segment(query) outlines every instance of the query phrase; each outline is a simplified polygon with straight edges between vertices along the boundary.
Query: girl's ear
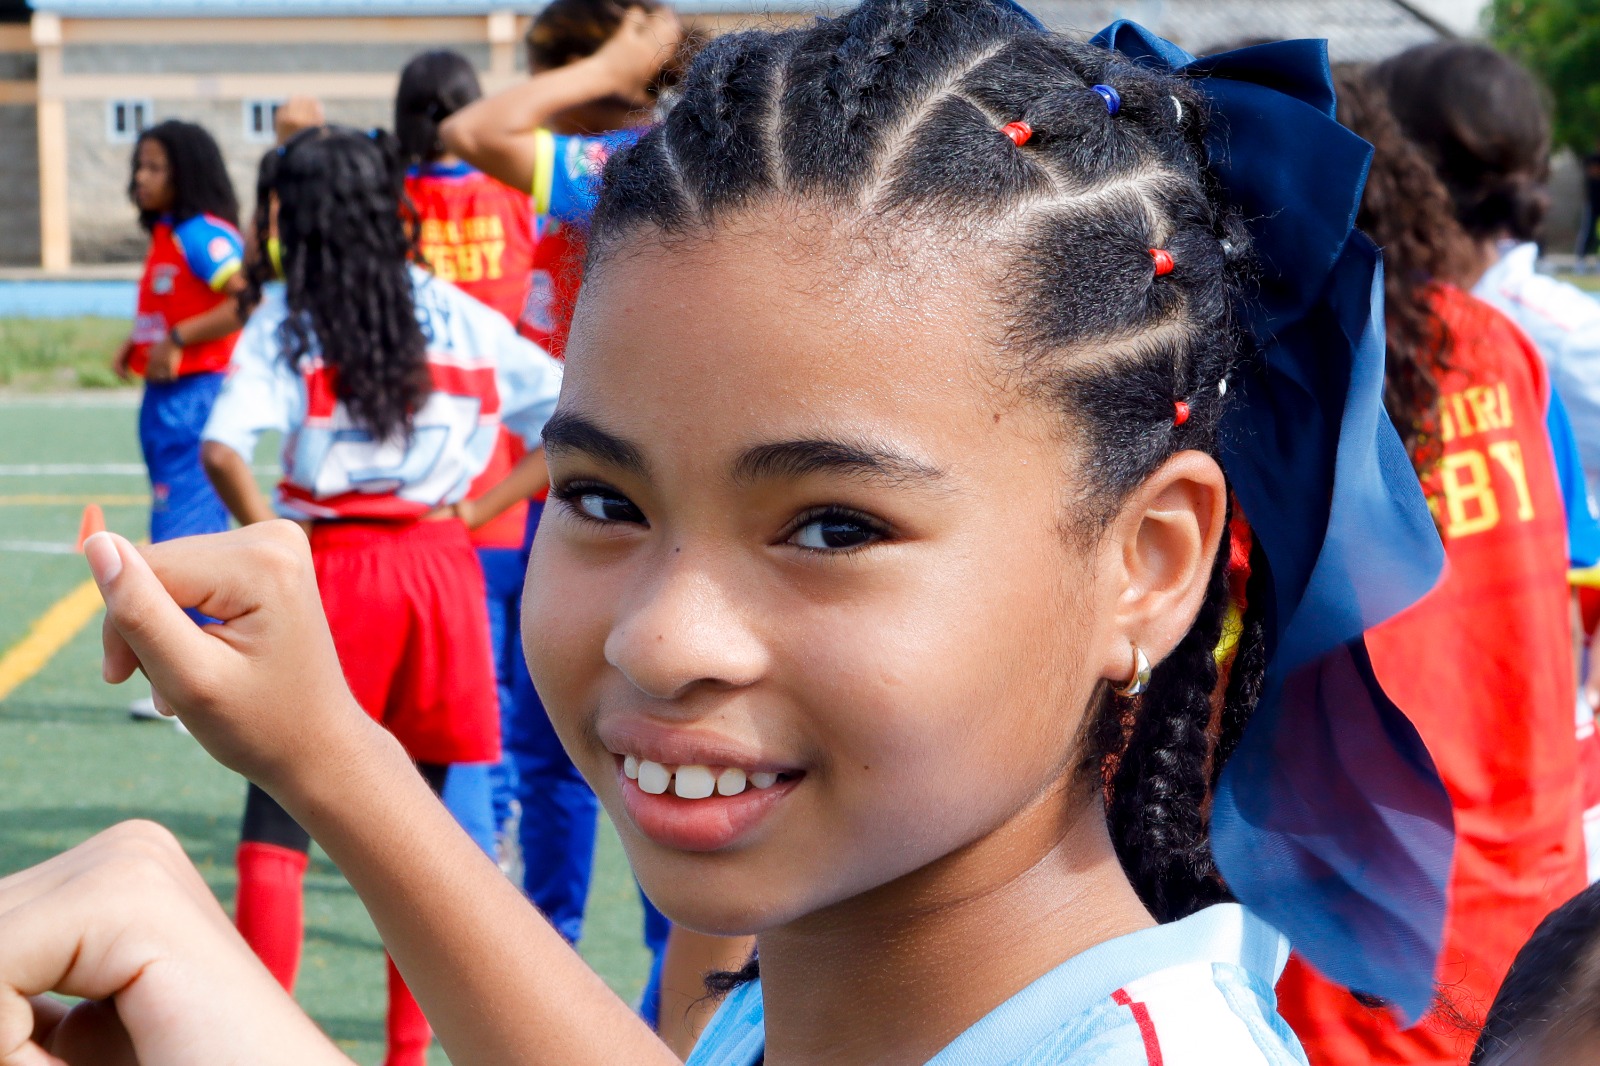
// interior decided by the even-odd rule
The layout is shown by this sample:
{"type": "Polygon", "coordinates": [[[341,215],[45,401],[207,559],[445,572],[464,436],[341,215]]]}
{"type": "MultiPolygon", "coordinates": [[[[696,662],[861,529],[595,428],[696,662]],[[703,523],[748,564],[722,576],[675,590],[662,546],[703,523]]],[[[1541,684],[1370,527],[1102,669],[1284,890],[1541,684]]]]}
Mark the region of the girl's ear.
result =
{"type": "Polygon", "coordinates": [[[1183,451],[1168,460],[1129,496],[1102,543],[1102,566],[1117,592],[1113,624],[1105,629],[1107,645],[1103,650],[1102,676],[1120,686],[1132,677],[1132,647],[1140,647],[1153,665],[1166,657],[1190,629],[1205,599],[1213,565],[1225,528],[1227,488],[1223,472],[1214,458],[1197,451],[1183,451]]]}

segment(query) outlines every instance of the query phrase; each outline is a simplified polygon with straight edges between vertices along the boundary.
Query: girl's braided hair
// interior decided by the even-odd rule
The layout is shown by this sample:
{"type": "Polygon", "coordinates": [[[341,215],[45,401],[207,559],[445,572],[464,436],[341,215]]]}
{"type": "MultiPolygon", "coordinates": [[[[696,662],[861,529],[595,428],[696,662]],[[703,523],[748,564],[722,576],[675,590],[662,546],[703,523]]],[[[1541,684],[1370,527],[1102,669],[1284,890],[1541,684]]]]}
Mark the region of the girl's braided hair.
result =
{"type": "MultiPolygon", "coordinates": [[[[1190,448],[1216,455],[1228,376],[1247,351],[1234,307],[1249,279],[1249,237],[1207,168],[1205,99],[1187,80],[1141,67],[1104,49],[1038,32],[1018,13],[990,0],[869,0],[850,13],[789,32],[737,32],[711,41],[690,70],[668,117],[609,165],[590,238],[587,268],[594,271],[641,230],[689,239],[737,213],[784,200],[807,202],[837,216],[891,229],[1004,235],[981,246],[1002,257],[1002,295],[1009,316],[1002,358],[1024,390],[1054,405],[1084,444],[1087,489],[1075,504],[1088,533],[1097,534],[1131,492],[1173,454],[1190,448]],[[1000,130],[1018,119],[1034,131],[1019,147],[1000,130]],[[1171,250],[1175,269],[1157,277],[1152,248],[1171,250]],[[1115,115],[1095,86],[1110,85],[1121,99],[1115,115]],[[1174,419],[1177,401],[1187,403],[1188,419],[1174,419]]],[[[1124,868],[1146,905],[1164,922],[1228,897],[1208,849],[1209,799],[1222,763],[1236,745],[1258,694],[1263,661],[1260,595],[1253,596],[1226,686],[1214,655],[1230,601],[1224,549],[1195,626],[1163,663],[1143,697],[1123,700],[1103,685],[1085,727],[1083,772],[1103,785],[1112,835],[1124,868]]],[[[712,981],[723,989],[754,974],[749,969],[712,981]]]]}
{"type": "Polygon", "coordinates": [[[257,180],[256,250],[241,307],[258,305],[263,286],[277,277],[269,247],[274,205],[287,313],[278,331],[283,355],[294,366],[315,354],[333,371],[333,389],[357,423],[380,441],[410,430],[412,417],[431,394],[426,338],[415,306],[409,264],[416,259],[414,216],[404,190],[405,167],[398,141],[390,133],[329,126],[304,131],[264,160],[257,180]]]}

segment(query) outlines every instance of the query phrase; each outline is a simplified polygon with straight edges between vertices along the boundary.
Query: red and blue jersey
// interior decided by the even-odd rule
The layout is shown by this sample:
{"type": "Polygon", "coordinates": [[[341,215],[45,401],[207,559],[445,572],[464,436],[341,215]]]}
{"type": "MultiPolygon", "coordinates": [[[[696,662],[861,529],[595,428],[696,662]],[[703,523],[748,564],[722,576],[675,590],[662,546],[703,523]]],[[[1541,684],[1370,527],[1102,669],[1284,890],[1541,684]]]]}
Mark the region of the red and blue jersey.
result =
{"type": "MultiPolygon", "coordinates": [[[[158,220],[151,232],[151,242],[139,288],[130,370],[142,375],[147,367],[150,347],[168,335],[172,327],[194,316],[211,310],[229,298],[222,290],[243,267],[243,243],[236,228],[220,218],[202,213],[180,222],[168,217],[158,220]]],[[[223,370],[228,366],[238,333],[184,347],[178,371],[179,376],[223,370]]]]}
{"type": "Polygon", "coordinates": [[[531,290],[522,324],[525,334],[539,342],[556,358],[562,358],[579,287],[585,232],[599,194],[601,173],[613,153],[636,142],[642,131],[633,128],[599,135],[568,136],[537,130],[533,203],[538,222],[531,290]]]}
{"type": "Polygon", "coordinates": [[[249,460],[263,432],[275,429],[284,435],[282,480],[277,491],[277,510],[286,517],[304,520],[410,520],[464,499],[473,480],[491,463],[503,425],[531,448],[539,446],[542,429],[555,407],[562,375],[560,365],[516,332],[503,316],[422,270],[412,268],[416,309],[428,341],[427,358],[434,391],[413,417],[411,432],[379,440],[361,426],[338,397],[337,374],[313,351],[294,367],[283,357],[278,334],[288,310],[280,288],[270,287],[241,335],[232,371],[202,437],[220,442],[249,460]]]}

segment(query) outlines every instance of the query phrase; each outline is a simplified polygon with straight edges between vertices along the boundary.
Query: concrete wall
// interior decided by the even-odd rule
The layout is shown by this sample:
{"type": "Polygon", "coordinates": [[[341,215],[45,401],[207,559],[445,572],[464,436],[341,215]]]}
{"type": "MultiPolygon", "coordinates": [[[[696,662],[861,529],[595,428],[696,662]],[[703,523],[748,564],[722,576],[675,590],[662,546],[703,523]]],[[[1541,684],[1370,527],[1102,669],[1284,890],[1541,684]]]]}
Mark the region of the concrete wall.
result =
{"type": "Polygon", "coordinates": [[[0,266],[22,266],[37,265],[40,253],[37,139],[35,109],[31,106],[0,106],[0,144],[5,147],[0,153],[0,266]]]}
{"type": "MultiPolygon", "coordinates": [[[[102,101],[71,102],[67,108],[71,217],[74,262],[89,263],[128,261],[141,259],[147,246],[135,212],[126,195],[132,146],[108,143],[106,132],[106,105],[102,101]]],[[[246,141],[243,130],[242,100],[212,100],[196,102],[156,102],[154,120],[177,118],[200,123],[216,137],[224,153],[244,217],[248,217],[253,206],[256,171],[262,154],[272,146],[246,141]]],[[[350,101],[328,100],[324,102],[330,121],[364,128],[390,125],[392,110],[389,101],[350,101]]]]}
{"type": "MultiPolygon", "coordinates": [[[[133,74],[214,74],[326,72],[355,73],[397,73],[411,57],[427,48],[423,45],[383,43],[365,45],[298,43],[291,46],[279,45],[256,47],[233,44],[157,47],[104,44],[73,44],[62,50],[64,74],[128,75],[133,74]]],[[[467,56],[481,70],[489,65],[489,45],[452,44],[451,48],[467,56]]]]}

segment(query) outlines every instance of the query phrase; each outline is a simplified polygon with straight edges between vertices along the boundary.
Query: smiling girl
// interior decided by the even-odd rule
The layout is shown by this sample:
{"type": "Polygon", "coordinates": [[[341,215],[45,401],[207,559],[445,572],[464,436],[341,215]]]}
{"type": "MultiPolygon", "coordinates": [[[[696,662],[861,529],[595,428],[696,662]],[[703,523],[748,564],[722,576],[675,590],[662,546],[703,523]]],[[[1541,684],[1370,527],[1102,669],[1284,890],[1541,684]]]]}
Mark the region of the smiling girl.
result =
{"type": "MultiPolygon", "coordinates": [[[[1018,9],[984,0],[872,0],[848,15],[793,32],[722,37],[698,60],[670,117],[612,163],[594,226],[561,399],[545,434],[557,504],[536,544],[527,600],[531,667],[557,732],[616,823],[643,886],[673,920],[709,934],[757,933],[760,948],[694,1053],[695,1064],[1298,1063],[1304,1058],[1272,1005],[1287,929],[1317,964],[1414,1012],[1426,999],[1442,901],[1436,779],[1364,665],[1361,626],[1415,597],[1437,574],[1439,544],[1381,404],[1382,340],[1372,317],[1375,256],[1350,230],[1367,153],[1332,121],[1325,53],[1305,43],[1198,61],[1124,23],[1087,45],[1048,35],[1018,9]],[[1234,494],[1256,533],[1229,522],[1234,494]]],[[[88,546],[109,610],[106,675],[116,681],[142,667],[207,748],[277,798],[341,864],[457,1064],[676,1062],[454,826],[395,741],[358,710],[340,678],[300,532],[279,523],[141,553],[107,534],[88,546]],[[228,624],[191,633],[176,605],[195,604],[228,624]]],[[[135,824],[0,884],[0,985],[23,996],[57,987],[115,999],[117,1018],[12,1000],[0,1014],[0,1049],[41,1043],[72,1062],[78,1046],[130,1040],[144,1064],[343,1061],[256,969],[163,831],[135,824]],[[107,910],[105,886],[132,878],[146,888],[107,910]]]]}

